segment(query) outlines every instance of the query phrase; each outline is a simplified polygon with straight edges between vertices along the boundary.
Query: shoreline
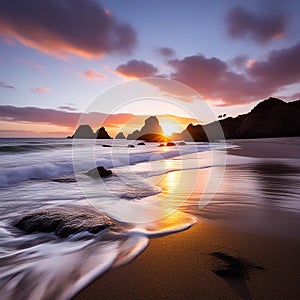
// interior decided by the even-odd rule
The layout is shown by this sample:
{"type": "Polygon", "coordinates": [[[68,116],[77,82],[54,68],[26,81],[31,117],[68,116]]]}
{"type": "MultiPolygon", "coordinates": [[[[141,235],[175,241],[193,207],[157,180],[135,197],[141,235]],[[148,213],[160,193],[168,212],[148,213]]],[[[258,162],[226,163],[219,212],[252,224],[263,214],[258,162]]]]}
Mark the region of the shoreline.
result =
{"type": "MultiPolygon", "coordinates": [[[[127,265],[110,270],[81,291],[72,299],[76,300],[112,298],[130,299],[198,299],[300,299],[300,275],[298,271],[300,244],[300,239],[297,233],[300,223],[299,214],[287,211],[267,209],[260,211],[242,205],[237,210],[234,206],[224,218],[206,218],[205,211],[198,215],[198,222],[189,229],[181,232],[161,237],[151,238],[149,245],[141,254],[127,265]],[[215,252],[220,252],[245,261],[258,267],[249,270],[241,277],[222,277],[215,274],[216,270],[222,269],[227,264],[211,254],[215,252]],[[244,216],[252,213],[252,217],[247,220],[244,216]],[[251,226],[238,226],[248,222],[251,226]],[[255,227],[250,223],[255,221],[255,227]]],[[[230,155],[260,158],[300,158],[298,151],[300,143],[300,138],[279,138],[281,139],[237,140],[227,141],[240,147],[227,150],[230,155]]],[[[221,214],[216,209],[216,215],[221,214]]]]}

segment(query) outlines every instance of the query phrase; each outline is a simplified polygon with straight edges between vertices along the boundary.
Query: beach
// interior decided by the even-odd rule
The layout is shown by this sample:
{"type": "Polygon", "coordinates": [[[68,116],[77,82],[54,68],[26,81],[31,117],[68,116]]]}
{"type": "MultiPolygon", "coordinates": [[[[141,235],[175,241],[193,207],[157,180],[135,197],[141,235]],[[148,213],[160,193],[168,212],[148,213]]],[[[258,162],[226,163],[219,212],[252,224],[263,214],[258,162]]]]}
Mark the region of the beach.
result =
{"type": "MultiPolygon", "coordinates": [[[[128,264],[108,271],[76,295],[74,299],[211,299],[299,299],[300,295],[299,253],[300,249],[299,227],[300,223],[299,196],[299,183],[300,177],[299,160],[300,156],[299,152],[300,138],[283,138],[279,139],[243,140],[233,140],[229,143],[239,146],[228,150],[226,171],[221,185],[213,201],[201,209],[194,203],[201,191],[201,187],[190,196],[190,204],[184,206],[183,211],[193,212],[199,220],[190,229],[170,235],[150,239],[149,246],[136,258],[128,264]],[[238,266],[235,269],[230,262],[238,266]]],[[[197,171],[201,179],[208,175],[209,170],[203,169],[197,171]]],[[[192,175],[194,170],[184,170],[192,175]]]]}

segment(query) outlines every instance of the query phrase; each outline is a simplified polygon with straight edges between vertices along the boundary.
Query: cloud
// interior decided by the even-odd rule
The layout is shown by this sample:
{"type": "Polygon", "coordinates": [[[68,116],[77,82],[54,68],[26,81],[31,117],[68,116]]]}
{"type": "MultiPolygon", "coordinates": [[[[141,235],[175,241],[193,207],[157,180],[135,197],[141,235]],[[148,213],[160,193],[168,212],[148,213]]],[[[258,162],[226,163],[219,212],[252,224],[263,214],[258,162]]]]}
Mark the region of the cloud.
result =
{"type": "Polygon", "coordinates": [[[9,85],[4,82],[0,82],[0,88],[14,89],[15,87],[11,85],[9,85]]]}
{"type": "Polygon", "coordinates": [[[77,109],[78,108],[67,105],[64,105],[66,106],[59,106],[58,109],[70,111],[77,111],[77,109]]]}
{"type": "Polygon", "coordinates": [[[96,71],[92,69],[89,69],[82,73],[82,74],[86,79],[90,80],[94,80],[105,79],[106,77],[107,76],[103,73],[96,71]]]}
{"type": "Polygon", "coordinates": [[[286,31],[286,20],[284,16],[279,14],[275,15],[271,15],[270,13],[260,14],[256,14],[238,6],[233,8],[227,13],[226,18],[227,28],[229,35],[233,38],[240,38],[249,37],[258,43],[265,43],[276,38],[282,37],[286,31]]]}
{"type": "Polygon", "coordinates": [[[52,90],[51,89],[46,87],[38,87],[31,89],[31,92],[36,93],[42,93],[40,94],[48,93],[52,90]]]}
{"type": "Polygon", "coordinates": [[[278,50],[274,50],[270,52],[265,61],[255,61],[252,65],[252,67],[247,69],[247,73],[259,83],[268,87],[275,91],[279,88],[291,84],[300,82],[300,62],[299,58],[300,48],[300,42],[295,45],[289,48],[278,50]]]}
{"type": "Polygon", "coordinates": [[[169,76],[170,78],[184,83],[197,91],[205,98],[213,101],[222,105],[236,105],[248,103],[265,98],[279,91],[286,86],[300,82],[300,62],[299,58],[300,48],[300,42],[290,48],[272,51],[268,55],[266,59],[262,61],[248,60],[248,62],[244,67],[243,72],[235,72],[230,69],[230,62],[227,63],[217,58],[207,58],[202,55],[195,55],[179,59],[171,60],[167,63],[173,68],[173,72],[169,76]]]}
{"type": "Polygon", "coordinates": [[[236,57],[229,61],[228,62],[227,64],[232,67],[239,70],[244,68],[247,63],[248,59],[248,56],[246,55],[238,55],[240,56],[236,56],[236,57]]]}
{"type": "Polygon", "coordinates": [[[79,112],[69,112],[60,110],[52,109],[48,109],[33,107],[18,107],[7,105],[0,105],[0,121],[19,122],[42,123],[46,124],[62,126],[67,127],[74,129],[74,128],[81,117],[82,122],[86,124],[90,124],[94,128],[98,128],[102,124],[105,126],[118,125],[123,124],[129,121],[136,116],[129,114],[120,114],[110,115],[103,113],[98,112],[94,112],[83,114],[79,112]]]}
{"type": "Polygon", "coordinates": [[[175,50],[173,48],[167,47],[161,47],[155,50],[162,56],[166,58],[174,57],[176,54],[175,50]]]}
{"type": "Polygon", "coordinates": [[[122,23],[114,17],[109,14],[100,4],[92,0],[67,0],[59,1],[45,0],[41,1],[35,0],[9,0],[11,1],[0,0],[0,34],[6,37],[14,38],[24,45],[34,48],[42,52],[64,58],[70,55],[77,55],[90,58],[102,56],[107,53],[118,52],[128,52],[132,50],[136,43],[137,39],[136,33],[132,26],[126,23],[122,23]]]}
{"type": "Polygon", "coordinates": [[[116,68],[116,72],[120,75],[131,78],[132,78],[152,77],[157,75],[158,69],[153,65],[142,60],[138,60],[134,59],[129,61],[125,64],[120,65],[116,68]]]}
{"type": "Polygon", "coordinates": [[[42,70],[47,71],[47,68],[44,66],[40,64],[33,62],[29,60],[26,60],[22,58],[18,57],[14,58],[18,61],[33,67],[37,69],[38,69],[42,70]]]}

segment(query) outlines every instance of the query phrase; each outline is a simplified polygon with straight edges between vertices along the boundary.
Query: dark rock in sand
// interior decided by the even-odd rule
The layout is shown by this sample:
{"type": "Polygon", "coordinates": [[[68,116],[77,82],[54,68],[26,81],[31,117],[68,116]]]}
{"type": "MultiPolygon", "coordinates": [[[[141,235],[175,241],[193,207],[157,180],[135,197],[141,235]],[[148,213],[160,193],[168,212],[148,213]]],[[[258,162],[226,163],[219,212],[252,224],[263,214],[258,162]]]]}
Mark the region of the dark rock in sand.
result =
{"type": "Polygon", "coordinates": [[[186,143],[184,142],[179,142],[178,145],[186,145],[186,143]]]}
{"type": "Polygon", "coordinates": [[[164,147],[166,145],[162,143],[157,147],[164,147]]]}
{"type": "Polygon", "coordinates": [[[220,260],[221,264],[222,264],[220,268],[214,271],[215,274],[223,278],[241,278],[248,279],[249,277],[249,272],[256,269],[257,270],[265,270],[264,268],[256,265],[248,260],[237,257],[232,256],[222,252],[215,252],[211,253],[211,255],[216,258],[220,260]]]}
{"type": "Polygon", "coordinates": [[[105,169],[103,166],[98,166],[100,167],[97,167],[93,169],[92,169],[85,173],[87,175],[94,178],[103,177],[107,177],[112,175],[112,171],[110,170],[105,169]]]}
{"type": "Polygon", "coordinates": [[[103,145],[101,146],[103,147],[113,147],[111,145],[105,144],[103,145]]]}
{"type": "Polygon", "coordinates": [[[119,132],[115,137],[115,139],[126,139],[125,134],[124,136],[123,132],[119,132]]]}
{"type": "Polygon", "coordinates": [[[16,227],[28,233],[39,232],[54,232],[57,236],[64,237],[81,232],[86,231],[94,234],[98,233],[108,227],[114,226],[114,222],[106,216],[89,208],[70,207],[66,208],[52,208],[29,213],[21,217],[14,225],[16,227]]]}
{"type": "Polygon", "coordinates": [[[145,145],[145,143],[143,142],[141,142],[136,145],[145,145]]]}
{"type": "Polygon", "coordinates": [[[131,148],[135,148],[135,146],[131,144],[130,144],[126,147],[131,148]]]}
{"type": "Polygon", "coordinates": [[[168,146],[176,146],[176,144],[172,142],[168,142],[167,145],[168,146]]]}

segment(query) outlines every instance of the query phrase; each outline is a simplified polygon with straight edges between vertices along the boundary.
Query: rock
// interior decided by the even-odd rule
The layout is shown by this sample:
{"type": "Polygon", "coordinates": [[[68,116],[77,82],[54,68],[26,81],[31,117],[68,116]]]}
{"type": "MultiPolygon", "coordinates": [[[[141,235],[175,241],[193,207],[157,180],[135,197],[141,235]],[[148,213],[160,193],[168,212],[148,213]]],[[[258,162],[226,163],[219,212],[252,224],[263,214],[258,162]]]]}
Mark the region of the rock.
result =
{"type": "Polygon", "coordinates": [[[130,148],[134,148],[136,147],[132,144],[130,144],[126,147],[130,148]]]}
{"type": "Polygon", "coordinates": [[[137,138],[139,140],[143,140],[147,142],[164,142],[169,141],[169,139],[163,135],[155,133],[150,133],[142,135],[137,138]]]}
{"type": "Polygon", "coordinates": [[[72,138],[89,139],[93,139],[95,138],[95,134],[92,129],[89,125],[80,125],[76,130],[72,138]]]}
{"type": "Polygon", "coordinates": [[[184,142],[179,142],[178,145],[186,145],[186,143],[184,142]]]}
{"type": "Polygon", "coordinates": [[[166,145],[162,143],[157,147],[164,147],[166,145]]]}
{"type": "Polygon", "coordinates": [[[149,142],[159,142],[164,141],[167,139],[163,136],[163,132],[158,120],[155,116],[150,116],[149,118],[145,119],[145,121],[144,126],[140,129],[142,130],[136,130],[132,133],[127,136],[128,141],[129,140],[143,140],[149,142]]]}
{"type": "Polygon", "coordinates": [[[128,140],[135,140],[139,138],[140,137],[140,133],[139,130],[136,130],[130,134],[128,134],[127,139],[128,140]]]}
{"type": "Polygon", "coordinates": [[[103,144],[102,147],[112,147],[112,146],[107,144],[103,144]]]}
{"type": "Polygon", "coordinates": [[[140,142],[136,145],[145,145],[145,143],[144,142],[140,142]]]}
{"type": "Polygon", "coordinates": [[[168,142],[166,146],[176,146],[176,144],[172,142],[168,142]]]}
{"type": "Polygon", "coordinates": [[[94,234],[98,233],[108,227],[115,226],[114,222],[106,216],[98,212],[87,207],[69,207],[67,208],[52,208],[29,213],[21,217],[14,225],[16,227],[24,231],[29,234],[37,231],[42,232],[54,232],[57,236],[64,237],[81,232],[86,231],[94,234]]]}
{"type": "Polygon", "coordinates": [[[70,183],[75,182],[77,181],[75,177],[60,177],[58,178],[54,178],[51,180],[55,182],[66,183],[70,183]]]}
{"type": "Polygon", "coordinates": [[[107,132],[104,127],[99,128],[96,132],[96,138],[99,139],[111,139],[111,138],[107,132]]]}
{"type": "Polygon", "coordinates": [[[85,173],[87,175],[94,178],[103,177],[107,177],[112,175],[112,171],[111,170],[107,170],[102,166],[98,166],[100,167],[95,167],[97,168],[92,169],[85,173]]]}
{"type": "Polygon", "coordinates": [[[123,132],[119,132],[115,137],[115,139],[126,139],[125,134],[124,136],[123,132]]]}

